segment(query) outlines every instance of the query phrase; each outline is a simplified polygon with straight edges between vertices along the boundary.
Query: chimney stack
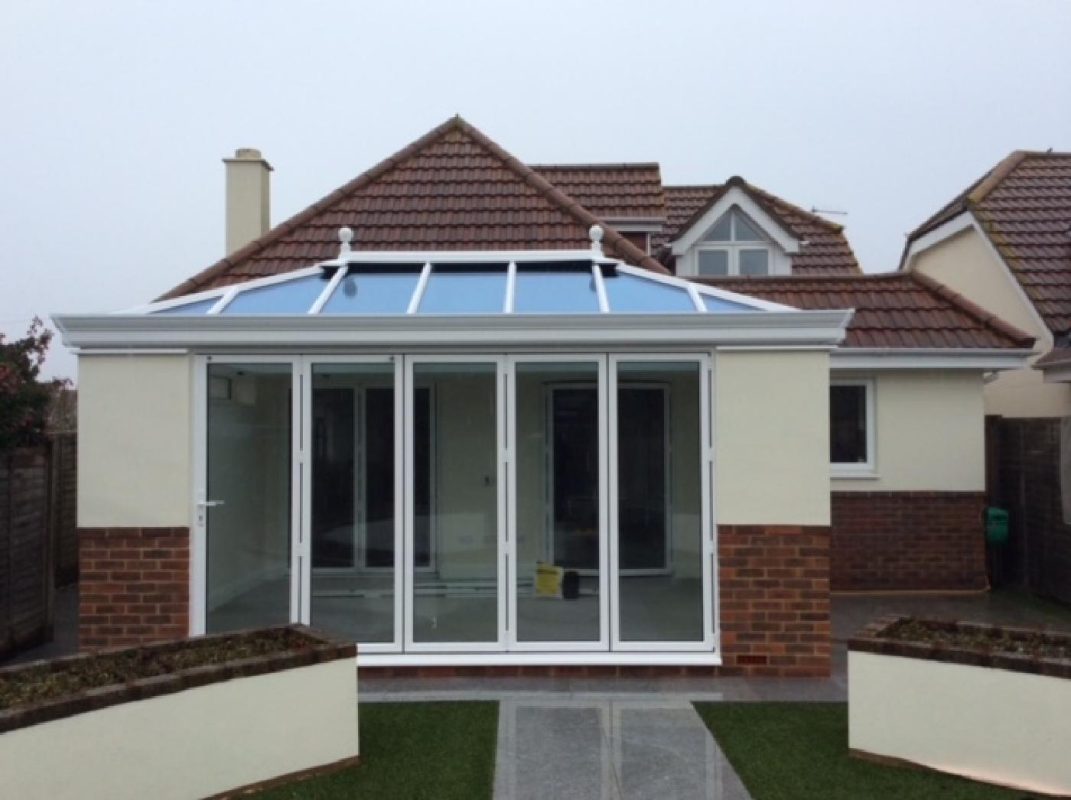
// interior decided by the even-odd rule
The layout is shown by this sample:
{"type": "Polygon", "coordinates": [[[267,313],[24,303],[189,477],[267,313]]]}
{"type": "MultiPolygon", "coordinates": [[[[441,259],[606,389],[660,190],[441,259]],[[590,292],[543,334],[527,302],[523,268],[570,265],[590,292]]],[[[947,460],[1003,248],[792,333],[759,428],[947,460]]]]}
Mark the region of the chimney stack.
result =
{"type": "Polygon", "coordinates": [[[272,167],[263,157],[259,150],[252,148],[240,148],[235,151],[234,158],[223,158],[226,168],[226,255],[229,255],[266,233],[270,226],[270,174],[272,167]]]}

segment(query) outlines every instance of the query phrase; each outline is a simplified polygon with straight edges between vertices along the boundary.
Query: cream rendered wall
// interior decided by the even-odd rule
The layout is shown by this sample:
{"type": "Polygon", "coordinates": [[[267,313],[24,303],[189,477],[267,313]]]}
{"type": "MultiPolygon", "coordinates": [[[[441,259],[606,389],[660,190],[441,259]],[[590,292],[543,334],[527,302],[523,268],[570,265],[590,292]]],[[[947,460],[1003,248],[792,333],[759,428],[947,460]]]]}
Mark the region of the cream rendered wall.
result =
{"type": "Polygon", "coordinates": [[[871,375],[833,371],[833,379],[867,378],[874,381],[874,410],[876,421],[875,450],[875,470],[872,476],[853,478],[833,478],[832,491],[983,491],[985,487],[985,464],[983,378],[979,372],[923,371],[884,372],[871,375]]]}
{"type": "Polygon", "coordinates": [[[78,524],[83,527],[169,527],[190,525],[191,491],[192,358],[182,355],[83,355],[79,357],[78,402],[78,524]]]}
{"type": "MultiPolygon", "coordinates": [[[[1009,323],[1036,337],[1039,356],[1051,350],[1053,342],[1051,333],[1040,321],[1007,268],[977,230],[969,228],[923,251],[914,257],[911,268],[940,282],[1009,323]]],[[[1015,417],[1051,417],[1071,414],[1071,386],[1064,384],[1046,384],[1040,371],[1028,368],[1001,372],[985,389],[986,413],[1015,417]]]]}
{"type": "Polygon", "coordinates": [[[830,525],[829,432],[829,357],[827,352],[801,351],[744,351],[717,351],[715,357],[715,520],[718,524],[799,525],[830,525]]]}

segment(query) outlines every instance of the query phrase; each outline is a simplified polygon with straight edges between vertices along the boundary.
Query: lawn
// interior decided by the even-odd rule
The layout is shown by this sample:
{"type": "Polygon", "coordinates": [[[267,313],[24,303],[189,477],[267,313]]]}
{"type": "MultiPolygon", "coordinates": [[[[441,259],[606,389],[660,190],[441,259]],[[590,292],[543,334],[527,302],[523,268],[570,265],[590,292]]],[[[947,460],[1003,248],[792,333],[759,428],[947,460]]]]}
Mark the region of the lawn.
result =
{"type": "Polygon", "coordinates": [[[843,703],[696,703],[697,710],[753,796],[757,800],[851,800],[894,798],[898,800],[1023,800],[1032,794],[998,788],[950,776],[910,768],[879,765],[849,757],[847,747],[847,706],[843,703]]]}
{"type": "Polygon", "coordinates": [[[497,702],[465,702],[461,703],[373,703],[360,705],[360,737],[362,764],[355,768],[286,785],[255,795],[260,800],[333,800],[337,798],[373,798],[380,800],[433,798],[437,800],[478,800],[491,797],[493,788],[498,712],[497,702]]]}

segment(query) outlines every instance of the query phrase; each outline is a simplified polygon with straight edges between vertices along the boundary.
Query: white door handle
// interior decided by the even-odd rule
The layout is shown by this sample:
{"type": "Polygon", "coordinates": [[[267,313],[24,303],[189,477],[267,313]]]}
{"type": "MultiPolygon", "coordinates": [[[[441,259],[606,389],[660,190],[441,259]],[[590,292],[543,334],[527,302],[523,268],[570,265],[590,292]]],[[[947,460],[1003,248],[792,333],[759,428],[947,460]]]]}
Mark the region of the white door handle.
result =
{"type": "Polygon", "coordinates": [[[204,508],[208,508],[221,506],[225,505],[225,501],[219,501],[207,500],[205,501],[198,501],[197,506],[204,508]]]}

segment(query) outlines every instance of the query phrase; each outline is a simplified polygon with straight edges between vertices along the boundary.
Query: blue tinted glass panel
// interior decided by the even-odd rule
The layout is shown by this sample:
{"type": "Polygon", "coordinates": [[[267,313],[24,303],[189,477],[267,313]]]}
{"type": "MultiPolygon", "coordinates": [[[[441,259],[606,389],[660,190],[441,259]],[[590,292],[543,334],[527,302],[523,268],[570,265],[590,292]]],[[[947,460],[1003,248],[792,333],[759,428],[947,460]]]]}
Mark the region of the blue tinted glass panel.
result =
{"type": "Polygon", "coordinates": [[[190,315],[205,314],[217,303],[219,298],[218,297],[209,299],[152,312],[152,314],[159,315],[190,315]]]}
{"type": "Polygon", "coordinates": [[[381,273],[351,274],[344,277],[320,312],[326,314],[405,314],[420,277],[419,271],[407,273],[381,273]]]}
{"type": "Polygon", "coordinates": [[[696,311],[695,305],[686,289],[644,278],[622,273],[618,273],[615,277],[608,277],[604,280],[611,313],[683,313],[696,311]]]}
{"type": "Polygon", "coordinates": [[[708,312],[728,312],[751,311],[757,310],[752,307],[731,301],[707,295],[701,293],[701,297],[708,312]]]}
{"type": "Polygon", "coordinates": [[[598,299],[591,272],[546,272],[518,272],[516,276],[514,303],[514,312],[519,313],[599,313],[598,299]]]}
{"type": "Polygon", "coordinates": [[[421,313],[478,314],[501,313],[504,305],[506,278],[505,272],[437,272],[434,266],[418,310],[421,313]]]}
{"type": "Polygon", "coordinates": [[[235,297],[222,311],[223,315],[240,314],[305,314],[326,287],[325,278],[318,274],[240,292],[235,297]]]}

